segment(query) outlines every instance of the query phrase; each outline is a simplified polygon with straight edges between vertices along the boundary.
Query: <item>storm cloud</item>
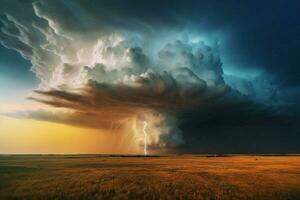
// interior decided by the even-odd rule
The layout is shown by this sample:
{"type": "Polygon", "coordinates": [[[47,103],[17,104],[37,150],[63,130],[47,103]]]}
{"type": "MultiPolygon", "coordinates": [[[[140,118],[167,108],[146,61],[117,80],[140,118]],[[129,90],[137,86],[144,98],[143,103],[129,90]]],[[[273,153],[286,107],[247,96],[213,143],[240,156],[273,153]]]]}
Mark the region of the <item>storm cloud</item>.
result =
{"type": "MultiPolygon", "coordinates": [[[[142,121],[148,121],[152,130],[150,144],[155,148],[159,147],[176,148],[180,151],[206,152],[270,152],[279,146],[279,139],[286,136],[294,141],[299,137],[297,124],[299,117],[295,110],[299,110],[298,79],[299,71],[296,67],[299,63],[295,53],[299,51],[299,30],[294,25],[298,23],[294,12],[284,13],[278,9],[282,6],[293,7],[281,1],[265,1],[260,4],[248,2],[228,1],[224,2],[216,1],[190,1],[186,2],[164,1],[159,4],[148,1],[40,1],[3,1],[0,11],[0,41],[5,47],[17,50],[23,57],[32,63],[32,70],[40,80],[40,85],[28,99],[65,110],[59,113],[47,111],[28,111],[10,114],[10,116],[29,118],[92,128],[109,129],[113,123],[120,127],[130,123],[135,124],[131,130],[135,135],[142,121]],[[252,144],[262,140],[261,133],[268,136],[262,138],[273,138],[272,142],[264,147],[252,144]],[[255,138],[249,146],[242,147],[247,137],[255,138]],[[216,144],[213,149],[208,148],[212,143],[216,144]]],[[[285,147],[289,153],[298,150],[293,142],[285,147]]]]}

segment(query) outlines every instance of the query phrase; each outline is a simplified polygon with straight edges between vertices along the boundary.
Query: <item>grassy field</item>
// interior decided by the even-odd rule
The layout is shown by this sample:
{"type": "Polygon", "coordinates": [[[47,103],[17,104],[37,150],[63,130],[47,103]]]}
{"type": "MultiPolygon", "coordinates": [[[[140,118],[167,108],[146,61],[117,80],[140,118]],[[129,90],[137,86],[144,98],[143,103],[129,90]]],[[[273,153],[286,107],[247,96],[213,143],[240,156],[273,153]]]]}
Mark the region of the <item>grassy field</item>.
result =
{"type": "Polygon", "coordinates": [[[52,155],[46,156],[8,156],[2,155],[0,159],[0,200],[13,199],[117,199],[168,199],[172,200],[181,199],[203,199],[207,200],[222,199],[275,199],[288,199],[293,200],[300,199],[300,156],[233,156],[219,157],[187,155],[158,157],[119,157],[87,155],[83,156],[52,155]]]}

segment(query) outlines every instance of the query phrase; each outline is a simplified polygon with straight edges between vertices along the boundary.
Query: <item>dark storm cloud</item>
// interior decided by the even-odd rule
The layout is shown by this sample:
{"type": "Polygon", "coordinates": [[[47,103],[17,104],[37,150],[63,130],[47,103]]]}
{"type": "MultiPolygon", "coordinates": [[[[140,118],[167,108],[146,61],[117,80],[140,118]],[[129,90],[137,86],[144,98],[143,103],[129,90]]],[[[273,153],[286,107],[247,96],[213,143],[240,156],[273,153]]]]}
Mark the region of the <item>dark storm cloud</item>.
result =
{"type": "Polygon", "coordinates": [[[196,106],[212,99],[215,99],[225,94],[230,88],[223,86],[212,88],[206,86],[204,80],[201,84],[188,87],[177,82],[172,76],[166,72],[162,75],[156,74],[150,74],[146,77],[141,77],[135,81],[141,85],[135,86],[134,87],[123,84],[115,84],[113,85],[91,81],[86,86],[81,92],[81,94],[78,94],[60,90],[38,91],[34,91],[38,94],[38,98],[30,97],[31,99],[55,106],[56,107],[62,107],[86,110],[93,109],[100,109],[107,106],[111,110],[115,108],[117,109],[119,113],[122,113],[121,108],[141,108],[161,110],[173,110],[192,107],[196,106]]]}
{"type": "Polygon", "coordinates": [[[81,3],[86,10],[96,10],[100,7],[105,12],[96,12],[99,16],[108,15],[117,23],[123,24],[125,26],[143,27],[147,31],[152,33],[157,31],[157,27],[162,28],[166,27],[175,29],[188,27],[200,32],[230,32],[229,41],[226,41],[225,54],[231,57],[232,63],[241,68],[260,68],[280,77],[284,85],[299,85],[299,77],[300,72],[298,55],[300,51],[300,24],[299,17],[300,2],[296,0],[286,1],[282,0],[268,1],[270,0],[258,1],[239,1],[235,0],[223,1],[211,0],[213,1],[175,1],[169,0],[160,2],[159,4],[148,1],[115,1],[93,2],[90,4],[81,3]]]}
{"type": "Polygon", "coordinates": [[[160,130],[168,132],[161,139],[172,141],[172,137],[181,137],[171,131],[178,132],[178,123],[186,143],[181,150],[193,152],[224,152],[228,153],[249,152],[299,152],[299,114],[294,111],[299,111],[299,59],[300,45],[299,2],[278,0],[272,1],[239,1],[235,0],[221,1],[217,0],[205,1],[175,1],[167,0],[159,2],[134,0],[88,1],[49,1],[2,1],[0,41],[6,46],[15,49],[32,62],[32,69],[41,80],[42,86],[31,99],[57,107],[73,109],[72,115],[45,112],[19,113],[18,116],[95,128],[107,128],[112,121],[118,121],[149,109],[168,114],[162,123],[171,124],[171,128],[162,126],[160,130]],[[169,42],[174,35],[187,35],[191,38],[196,35],[211,36],[214,43],[209,45],[205,41],[189,42],[188,39],[177,38],[169,42]],[[264,73],[253,78],[248,78],[245,72],[254,69],[264,73]],[[226,69],[234,65],[236,73],[226,75],[226,69]],[[72,88],[77,82],[84,83],[84,88],[72,88]],[[120,34],[125,38],[121,40],[113,34],[120,34]],[[232,87],[230,94],[228,84],[232,87]]]}
{"type": "Polygon", "coordinates": [[[179,119],[181,130],[187,134],[184,134],[185,145],[178,151],[187,152],[210,153],[299,153],[300,149],[300,136],[299,125],[300,121],[299,112],[299,105],[295,111],[285,106],[281,107],[267,106],[253,102],[247,98],[239,95],[231,93],[222,99],[212,103],[207,104],[192,111],[188,111],[180,114],[179,119]]]}
{"type": "MultiPolygon", "coordinates": [[[[206,103],[204,102],[212,101],[226,94],[229,90],[228,86],[223,86],[212,88],[207,86],[203,80],[198,84],[193,84],[191,87],[183,85],[166,72],[160,75],[152,73],[148,74],[135,80],[139,85],[133,87],[125,84],[114,84],[98,83],[95,81],[91,81],[78,93],[59,90],[39,91],[35,91],[36,95],[33,97],[29,97],[29,99],[60,108],[67,108],[76,112],[64,114],[66,123],[70,124],[72,118],[79,120],[82,116],[82,121],[77,125],[93,128],[107,129],[107,122],[120,121],[127,118],[139,116],[146,116],[153,111],[169,115],[176,115],[177,111],[184,110],[206,103]],[[94,121],[99,122],[96,127],[94,121]]],[[[24,117],[45,120],[50,116],[49,121],[54,121],[55,112],[51,115],[37,115],[36,111],[27,115],[21,115],[24,117]]],[[[58,112],[59,119],[57,122],[63,123],[64,119],[60,119],[61,116],[58,112]]]]}
{"type": "Polygon", "coordinates": [[[299,85],[299,77],[300,73],[298,56],[300,51],[300,24],[299,17],[300,2],[296,0],[288,1],[281,0],[269,1],[238,1],[234,0],[224,1],[165,1],[158,5],[148,1],[136,1],[132,4],[119,2],[106,5],[119,13],[132,18],[137,18],[154,26],[158,25],[176,28],[185,28],[189,27],[200,32],[219,32],[230,33],[227,39],[224,54],[232,59],[232,64],[236,65],[240,68],[258,68],[266,71],[279,77],[284,85],[292,86],[299,85]],[[123,6],[128,9],[120,10],[123,6]],[[152,14],[152,10],[155,10],[155,15],[152,14]]]}
{"type": "MultiPolygon", "coordinates": [[[[279,0],[271,1],[266,0],[262,1],[244,1],[230,0],[225,2],[216,0],[208,1],[198,1],[194,0],[184,1],[177,1],[167,0],[157,3],[149,1],[140,1],[136,0],[126,1],[117,0],[109,1],[38,1],[34,3],[36,12],[41,16],[34,21],[35,26],[41,26],[43,17],[55,21],[62,34],[66,32],[79,35],[86,31],[106,34],[105,31],[111,31],[116,29],[133,30],[147,34],[159,34],[157,30],[167,30],[171,29],[176,30],[192,29],[201,33],[213,33],[218,32],[222,36],[223,33],[227,34],[225,50],[224,54],[229,57],[232,62],[228,63],[235,65],[239,68],[259,68],[275,75],[279,76],[283,84],[291,86],[299,84],[298,80],[299,70],[299,62],[297,57],[300,50],[300,26],[298,9],[300,8],[299,1],[294,0],[288,1],[279,0]]],[[[30,10],[30,1],[15,3],[7,1],[4,6],[6,13],[16,12],[23,7],[30,10]]],[[[27,14],[26,18],[30,18],[33,16],[27,14]]],[[[23,49],[29,54],[29,50],[23,49]]]]}
{"type": "Polygon", "coordinates": [[[238,54],[232,58],[241,68],[246,67],[256,67],[266,71],[271,74],[275,75],[281,82],[283,86],[293,87],[294,86],[299,85],[299,78],[298,77],[300,73],[299,68],[298,52],[300,51],[300,31],[299,12],[297,11],[300,7],[299,1],[280,1],[263,1],[258,4],[254,1],[251,1],[250,5],[246,5],[240,12],[244,12],[230,25],[233,31],[231,42],[228,49],[233,49],[233,52],[238,54]]]}

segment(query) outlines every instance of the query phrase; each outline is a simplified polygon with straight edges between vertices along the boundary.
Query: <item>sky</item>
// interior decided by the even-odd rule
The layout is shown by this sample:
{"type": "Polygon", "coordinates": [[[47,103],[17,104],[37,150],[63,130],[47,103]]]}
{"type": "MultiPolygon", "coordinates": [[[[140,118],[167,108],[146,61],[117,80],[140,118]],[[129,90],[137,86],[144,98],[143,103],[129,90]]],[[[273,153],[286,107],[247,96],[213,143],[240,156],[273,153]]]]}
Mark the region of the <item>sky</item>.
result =
{"type": "Polygon", "coordinates": [[[149,153],[157,154],[174,153],[300,153],[300,127],[299,102],[300,98],[299,65],[300,40],[299,1],[294,0],[288,1],[281,0],[245,1],[230,0],[226,1],[175,1],[167,0],[156,2],[132,0],[89,1],[73,0],[2,0],[0,7],[0,153],[92,153],[143,154],[146,146],[149,153]]]}

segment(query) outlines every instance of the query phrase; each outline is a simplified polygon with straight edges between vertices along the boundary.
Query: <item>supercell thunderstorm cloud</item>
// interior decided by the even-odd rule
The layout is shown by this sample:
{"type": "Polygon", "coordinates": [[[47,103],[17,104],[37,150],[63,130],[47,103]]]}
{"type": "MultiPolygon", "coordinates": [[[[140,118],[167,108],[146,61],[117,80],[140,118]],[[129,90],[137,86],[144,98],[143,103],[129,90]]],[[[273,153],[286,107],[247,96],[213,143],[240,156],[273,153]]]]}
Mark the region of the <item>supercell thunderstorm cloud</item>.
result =
{"type": "MultiPolygon", "coordinates": [[[[57,111],[33,110],[5,114],[14,117],[43,120],[83,127],[109,130],[113,128],[120,130],[131,140],[137,140],[143,152],[144,142],[143,126],[147,121],[147,143],[150,150],[163,150],[183,152],[231,153],[240,152],[278,153],[281,147],[287,152],[299,152],[299,118],[297,114],[299,97],[297,88],[288,84],[298,82],[293,77],[282,81],[276,76],[282,72],[275,65],[274,73],[269,73],[271,67],[261,68],[254,66],[254,73],[245,66],[245,76],[240,72],[244,67],[231,68],[229,54],[236,44],[229,45],[230,39],[222,43],[231,25],[225,26],[223,32],[216,28],[220,22],[216,22],[211,13],[204,13],[188,18],[184,7],[177,12],[172,12],[175,3],[171,1],[157,8],[149,2],[144,4],[135,1],[133,8],[121,1],[1,1],[0,36],[1,43],[6,47],[17,51],[32,64],[32,70],[40,81],[39,86],[27,98],[57,108],[57,111]],[[153,17],[149,9],[156,10],[158,17],[153,17]],[[205,20],[214,24],[213,26],[207,25],[205,20]]],[[[243,65],[242,59],[236,59],[235,65],[243,65]]],[[[255,65],[252,61],[246,65],[255,65]]],[[[248,50],[241,51],[247,55],[248,50]]],[[[261,44],[257,44],[258,52],[261,44]]],[[[208,7],[204,4],[198,7],[208,7]]],[[[263,65],[265,61],[256,65],[263,65]]]]}

